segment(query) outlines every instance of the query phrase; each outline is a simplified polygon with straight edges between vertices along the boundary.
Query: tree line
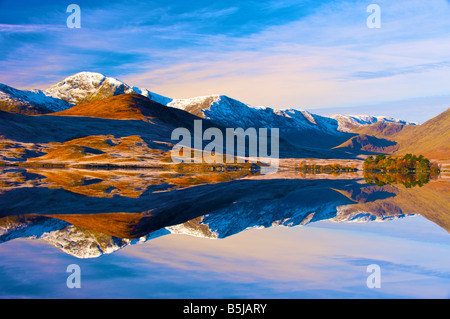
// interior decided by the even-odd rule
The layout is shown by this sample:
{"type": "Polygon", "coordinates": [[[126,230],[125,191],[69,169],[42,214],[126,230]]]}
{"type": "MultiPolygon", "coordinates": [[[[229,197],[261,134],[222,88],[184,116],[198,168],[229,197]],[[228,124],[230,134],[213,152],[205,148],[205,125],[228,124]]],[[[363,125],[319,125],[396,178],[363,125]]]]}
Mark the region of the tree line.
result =
{"type": "Polygon", "coordinates": [[[440,169],[438,163],[433,163],[422,155],[417,156],[409,153],[402,157],[398,157],[382,155],[371,156],[367,157],[363,165],[363,170],[366,171],[399,172],[439,172],[440,169]]]}
{"type": "Polygon", "coordinates": [[[312,172],[319,171],[324,171],[345,172],[353,172],[357,171],[357,169],[355,165],[346,166],[335,163],[322,165],[316,164],[308,164],[304,161],[303,161],[299,164],[297,169],[307,171],[314,171],[312,172]]]}

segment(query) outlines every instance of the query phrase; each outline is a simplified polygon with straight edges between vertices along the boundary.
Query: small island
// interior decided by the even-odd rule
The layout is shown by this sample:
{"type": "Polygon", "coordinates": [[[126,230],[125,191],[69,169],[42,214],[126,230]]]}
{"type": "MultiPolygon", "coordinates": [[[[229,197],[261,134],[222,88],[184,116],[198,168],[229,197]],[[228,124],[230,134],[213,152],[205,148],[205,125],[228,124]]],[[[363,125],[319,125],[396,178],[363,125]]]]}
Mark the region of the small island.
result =
{"type": "Polygon", "coordinates": [[[387,156],[383,155],[369,156],[365,161],[363,165],[364,175],[364,179],[368,184],[380,186],[395,184],[402,184],[408,188],[416,186],[422,187],[424,185],[430,180],[438,176],[440,172],[440,168],[437,163],[433,163],[422,155],[417,156],[412,154],[407,154],[402,157],[387,156]]]}
{"type": "Polygon", "coordinates": [[[409,153],[402,157],[398,157],[382,155],[371,156],[367,157],[363,165],[363,170],[373,172],[391,172],[414,173],[423,173],[427,172],[438,173],[441,169],[437,163],[431,163],[430,160],[421,155],[417,156],[409,153]]]}

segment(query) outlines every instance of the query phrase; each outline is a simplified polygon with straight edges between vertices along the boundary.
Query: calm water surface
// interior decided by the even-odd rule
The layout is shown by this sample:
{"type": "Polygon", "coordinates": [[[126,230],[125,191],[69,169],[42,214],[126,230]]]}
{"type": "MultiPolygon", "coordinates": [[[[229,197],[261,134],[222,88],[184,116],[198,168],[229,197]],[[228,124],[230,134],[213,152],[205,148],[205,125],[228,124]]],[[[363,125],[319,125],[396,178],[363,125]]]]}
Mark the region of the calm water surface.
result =
{"type": "Polygon", "coordinates": [[[61,181],[50,171],[35,172],[20,170],[3,171],[4,182],[0,199],[2,206],[0,241],[0,298],[450,298],[450,254],[448,181],[434,180],[421,187],[406,188],[402,185],[367,185],[362,178],[324,178],[240,176],[205,184],[181,175],[131,176],[113,171],[107,176],[94,172],[58,172],[59,178],[69,173],[70,178],[61,181]],[[66,282],[70,274],[66,270],[69,264],[78,264],[81,270],[81,288],[68,289],[66,282]],[[366,283],[368,277],[367,266],[377,264],[380,268],[381,287],[369,289],[366,283]]]}

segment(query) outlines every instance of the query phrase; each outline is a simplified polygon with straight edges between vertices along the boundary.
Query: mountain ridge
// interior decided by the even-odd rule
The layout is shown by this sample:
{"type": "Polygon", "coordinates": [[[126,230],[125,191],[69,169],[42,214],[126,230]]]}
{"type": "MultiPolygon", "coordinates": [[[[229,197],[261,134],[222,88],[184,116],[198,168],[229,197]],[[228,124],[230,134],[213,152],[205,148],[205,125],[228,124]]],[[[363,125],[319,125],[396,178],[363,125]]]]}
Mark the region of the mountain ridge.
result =
{"type": "Polygon", "coordinates": [[[426,155],[430,154],[439,158],[447,156],[448,150],[445,145],[449,140],[445,138],[448,127],[448,117],[441,118],[444,123],[434,125],[430,124],[422,125],[384,116],[356,115],[343,115],[321,116],[304,110],[290,109],[275,109],[268,107],[253,107],[225,95],[213,95],[182,99],[173,99],[142,89],[131,86],[114,78],[91,72],[81,72],[70,76],[44,90],[22,91],[4,85],[0,86],[0,109],[9,113],[17,113],[29,115],[73,116],[112,119],[123,119],[152,121],[151,113],[156,112],[153,117],[170,117],[176,109],[185,113],[177,117],[179,124],[188,125],[180,117],[191,115],[223,128],[280,128],[280,139],[286,147],[284,157],[317,158],[348,158],[372,152],[387,154],[423,150],[426,155]],[[422,137],[427,127],[439,133],[431,143],[422,137]],[[417,140],[430,145],[421,147],[417,145],[417,140]],[[420,138],[411,138],[416,131],[421,133],[420,138]],[[140,108],[139,104],[146,104],[149,108],[140,108]],[[114,103],[109,99],[120,96],[114,103]]]}
{"type": "MultiPolygon", "coordinates": [[[[8,87],[10,90],[2,89],[2,86],[7,87],[7,85],[0,84],[0,93],[3,93],[3,101],[7,99],[5,91],[37,92],[43,96],[61,103],[61,107],[57,109],[53,108],[45,109],[40,113],[34,109],[34,114],[44,114],[63,110],[63,108],[70,108],[76,105],[99,100],[116,95],[136,93],[144,96],[158,103],[168,106],[185,110],[192,114],[202,117],[206,117],[211,109],[215,103],[222,101],[229,106],[231,105],[235,110],[238,105],[242,108],[249,108],[252,112],[258,111],[280,115],[288,117],[294,113],[299,112],[308,120],[314,124],[314,117],[333,118],[338,122],[338,126],[346,127],[340,120],[361,125],[371,124],[377,121],[399,122],[407,124],[414,124],[405,121],[393,119],[385,116],[349,115],[345,115],[326,117],[314,114],[307,111],[290,108],[275,110],[270,107],[254,107],[234,99],[225,95],[216,95],[216,94],[183,99],[173,99],[151,92],[147,89],[144,89],[129,85],[113,77],[107,77],[100,73],[83,71],[67,77],[61,81],[54,84],[43,90],[23,91],[8,87]]],[[[2,96],[0,95],[0,102],[2,101],[2,96]]],[[[4,110],[0,106],[0,110],[4,110]]]]}
{"type": "Polygon", "coordinates": [[[43,91],[39,90],[25,91],[16,89],[0,83],[0,110],[6,111],[12,113],[33,115],[53,112],[63,110],[72,107],[73,105],[63,100],[46,95],[43,91]]]}

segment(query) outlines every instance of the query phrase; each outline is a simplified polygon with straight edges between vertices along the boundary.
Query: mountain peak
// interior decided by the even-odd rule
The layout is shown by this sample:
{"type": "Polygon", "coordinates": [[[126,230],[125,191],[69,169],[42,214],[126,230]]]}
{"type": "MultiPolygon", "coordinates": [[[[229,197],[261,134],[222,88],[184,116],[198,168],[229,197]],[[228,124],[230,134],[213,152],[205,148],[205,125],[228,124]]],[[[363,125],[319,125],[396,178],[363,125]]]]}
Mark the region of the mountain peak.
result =
{"type": "Polygon", "coordinates": [[[66,81],[72,79],[93,78],[102,79],[106,78],[106,76],[100,73],[96,72],[94,72],[83,71],[71,75],[65,78],[63,81],[66,81]]]}
{"type": "Polygon", "coordinates": [[[100,73],[83,71],[72,75],[53,85],[44,91],[46,95],[63,100],[74,105],[95,101],[122,94],[127,94],[136,93],[151,99],[159,103],[164,104],[169,103],[172,99],[153,93],[146,89],[142,89],[137,87],[131,86],[113,77],[108,77],[100,73]]]}
{"type": "Polygon", "coordinates": [[[102,74],[93,72],[80,72],[70,76],[46,89],[45,93],[50,96],[58,98],[72,104],[78,104],[102,99],[111,96],[126,93],[131,93],[132,89],[126,84],[112,77],[106,77],[102,74]]]}

